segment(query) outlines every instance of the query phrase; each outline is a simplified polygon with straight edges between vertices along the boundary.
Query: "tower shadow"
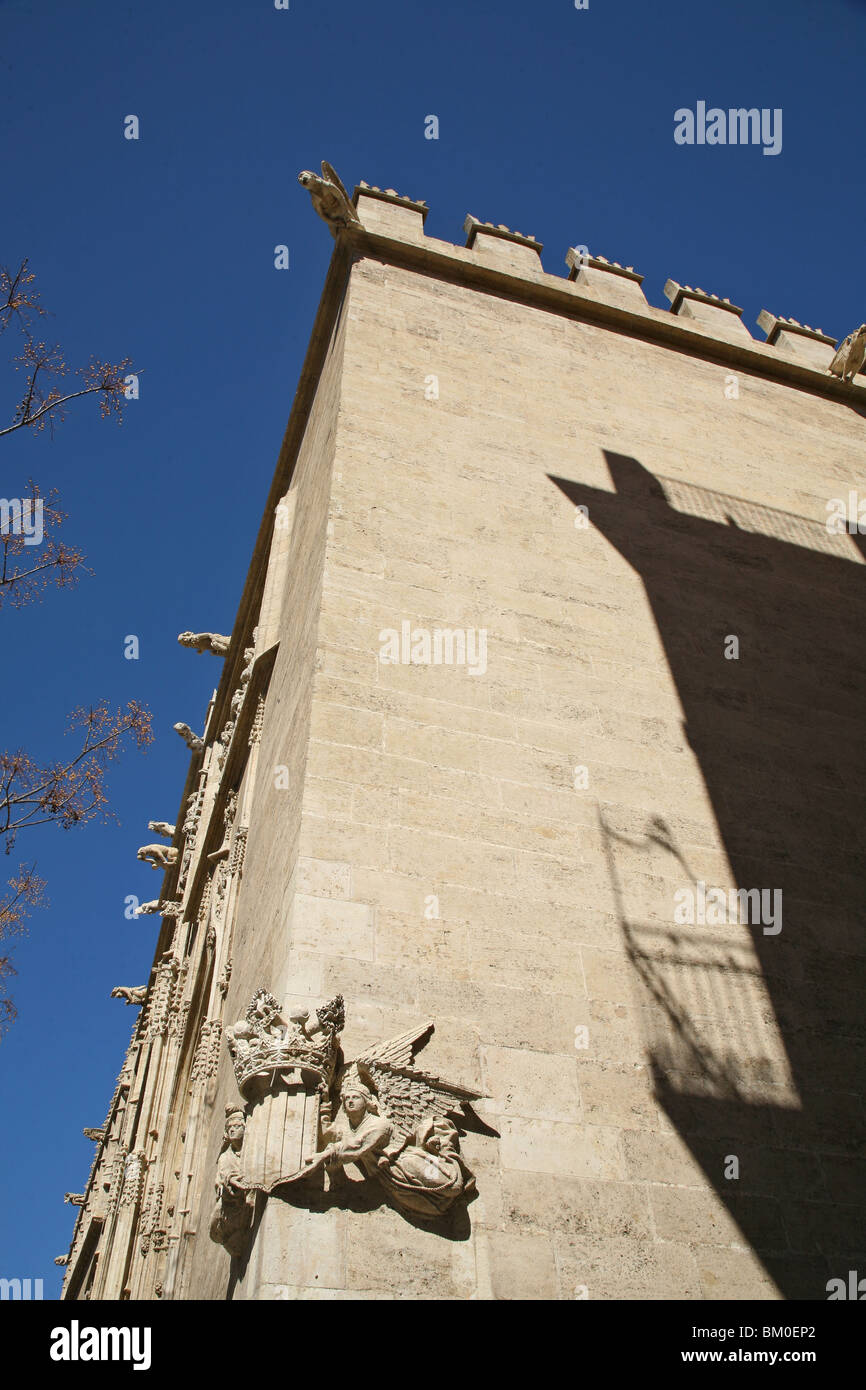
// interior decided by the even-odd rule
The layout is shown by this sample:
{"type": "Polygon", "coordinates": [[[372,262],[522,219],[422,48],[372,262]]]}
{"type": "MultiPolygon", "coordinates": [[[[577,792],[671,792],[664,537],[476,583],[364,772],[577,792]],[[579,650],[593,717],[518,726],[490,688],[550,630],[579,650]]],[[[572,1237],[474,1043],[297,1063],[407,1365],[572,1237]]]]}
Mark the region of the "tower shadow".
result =
{"type": "MultiPolygon", "coordinates": [[[[861,637],[866,616],[866,567],[816,523],[683,485],[698,516],[674,509],[660,481],[633,458],[606,452],[614,493],[551,478],[573,505],[588,507],[589,520],[623,556],[643,583],[685,718],[684,731],[700,769],[737,888],[782,890],[782,930],[772,935],[756,920],[740,930],[750,961],[731,953],[729,939],[706,926],[670,927],[630,921],[620,892],[620,918],[645,1003],[651,1069],[659,1102],[785,1298],[825,1299],[827,1281],[866,1261],[866,1119],[863,1096],[866,1063],[863,724],[866,717],[866,658],[861,637]],[[690,1017],[689,989],[680,984],[689,974],[700,985],[704,1023],[690,1017]],[[725,1158],[738,1157],[739,1179],[725,1179],[725,1158]],[[726,639],[739,639],[739,659],[725,659],[726,639]]],[[[645,837],[685,862],[673,844],[659,845],[659,827],[678,807],[660,805],[645,837]]],[[[616,833],[603,826],[614,872],[616,833]]]]}

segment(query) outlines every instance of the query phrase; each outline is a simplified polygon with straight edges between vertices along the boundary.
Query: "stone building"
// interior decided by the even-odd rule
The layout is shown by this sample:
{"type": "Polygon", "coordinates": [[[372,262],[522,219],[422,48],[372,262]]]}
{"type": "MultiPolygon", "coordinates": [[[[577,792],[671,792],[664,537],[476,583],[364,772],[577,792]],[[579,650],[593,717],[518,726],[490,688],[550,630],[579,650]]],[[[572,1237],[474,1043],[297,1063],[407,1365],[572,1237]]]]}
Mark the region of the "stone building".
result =
{"type": "Polygon", "coordinates": [[[862,446],[866,387],[829,373],[833,339],[765,312],[757,341],[730,300],[668,281],[669,310],[650,306],[634,270],[574,248],[567,277],[545,271],[535,239],[468,217],[464,246],[426,236],[424,203],[361,184],[348,204],[326,170],[303,178],[335,236],[334,252],[231,639],[187,638],[225,661],[192,758],[165,867],[156,953],[126,1056],[77,1217],[64,1298],[819,1299],[866,1254],[864,1175],[863,863],[864,553],[855,510],[866,489],[862,446]]]}

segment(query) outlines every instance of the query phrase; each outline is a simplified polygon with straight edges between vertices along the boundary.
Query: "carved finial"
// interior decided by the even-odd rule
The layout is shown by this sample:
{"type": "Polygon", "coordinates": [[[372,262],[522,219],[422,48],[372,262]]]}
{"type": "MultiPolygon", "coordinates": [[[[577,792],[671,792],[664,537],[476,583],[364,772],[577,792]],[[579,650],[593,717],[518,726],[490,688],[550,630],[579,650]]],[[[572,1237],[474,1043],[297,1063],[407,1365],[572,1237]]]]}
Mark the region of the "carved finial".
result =
{"type": "Polygon", "coordinates": [[[828,371],[850,385],[866,359],[866,324],[861,324],[858,329],[848,335],[840,345],[829,366],[828,371]]]}
{"type": "Polygon", "coordinates": [[[206,652],[223,657],[227,655],[229,649],[231,638],[221,634],[205,632],[201,633],[194,633],[190,631],[185,631],[178,635],[178,643],[185,647],[192,648],[199,654],[206,652]]]}
{"type": "Polygon", "coordinates": [[[327,224],[335,238],[339,231],[350,225],[361,226],[360,220],[345,188],[336,172],[328,162],[323,160],[321,165],[322,177],[308,170],[301,171],[297,179],[310,193],[314,209],[327,224]]]}
{"type": "Polygon", "coordinates": [[[191,752],[198,752],[202,750],[204,746],[203,739],[194,733],[188,724],[181,722],[177,722],[173,727],[176,732],[183,738],[187,746],[191,752]]]}

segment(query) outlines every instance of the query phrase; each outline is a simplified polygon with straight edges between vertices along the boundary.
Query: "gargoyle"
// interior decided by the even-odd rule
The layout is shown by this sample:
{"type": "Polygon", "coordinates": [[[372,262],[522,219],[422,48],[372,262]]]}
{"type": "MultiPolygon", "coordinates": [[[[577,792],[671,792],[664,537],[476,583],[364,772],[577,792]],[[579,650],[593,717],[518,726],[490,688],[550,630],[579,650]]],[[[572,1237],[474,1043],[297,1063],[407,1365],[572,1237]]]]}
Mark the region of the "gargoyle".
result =
{"type": "Polygon", "coordinates": [[[91,1128],[89,1127],[82,1130],[84,1137],[96,1142],[101,1142],[105,1136],[105,1128],[91,1128]]]}
{"type": "Polygon", "coordinates": [[[148,829],[168,839],[173,839],[175,832],[175,826],[164,821],[148,821],[148,829]]]}
{"type": "Polygon", "coordinates": [[[69,1256],[66,1254],[54,1258],[54,1262],[56,1266],[65,1267],[68,1263],[69,1256]]]}
{"type": "Polygon", "coordinates": [[[66,1193],[64,1197],[64,1203],[79,1206],[83,1206],[85,1202],[85,1194],[70,1193],[66,1193]]]}
{"type": "Polygon", "coordinates": [[[137,858],[142,861],[149,862],[153,869],[165,869],[176,863],[178,856],[178,848],[156,844],[141,846],[137,852],[137,858]]]}
{"type": "Polygon", "coordinates": [[[135,1005],[139,1006],[144,1004],[147,992],[147,986],[142,986],[138,987],[115,987],[111,992],[111,998],[120,998],[124,999],[127,1005],[135,1005]]]}
{"type": "Polygon", "coordinates": [[[327,224],[335,238],[340,230],[350,225],[360,226],[360,220],[347,192],[335,170],[328,162],[323,160],[321,165],[322,177],[308,170],[301,171],[297,179],[310,193],[314,209],[327,224]]]}
{"type": "Polygon", "coordinates": [[[827,370],[847,383],[851,383],[866,359],[866,324],[861,324],[858,329],[847,336],[838,348],[827,370]]]}
{"type": "Polygon", "coordinates": [[[183,738],[190,751],[195,753],[201,751],[204,745],[202,738],[194,734],[188,723],[178,722],[173,727],[176,732],[183,738]]]}
{"type": "Polygon", "coordinates": [[[214,633],[194,633],[190,631],[185,631],[178,635],[178,641],[182,646],[194,649],[199,654],[209,652],[214,655],[223,657],[227,655],[231,640],[230,636],[214,633]]]}

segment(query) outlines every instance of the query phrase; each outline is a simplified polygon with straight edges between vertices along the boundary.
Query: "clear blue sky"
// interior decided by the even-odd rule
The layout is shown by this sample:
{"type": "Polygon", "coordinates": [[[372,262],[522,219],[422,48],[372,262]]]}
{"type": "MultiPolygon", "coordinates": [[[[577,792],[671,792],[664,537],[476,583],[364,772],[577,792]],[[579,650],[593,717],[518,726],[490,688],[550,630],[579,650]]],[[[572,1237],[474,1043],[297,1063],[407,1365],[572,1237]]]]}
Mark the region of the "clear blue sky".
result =
{"type": "MultiPolygon", "coordinates": [[[[36,857],[51,900],[16,953],[19,1019],[0,1048],[0,1098],[6,1133],[0,1164],[0,1276],[43,1277],[55,1297],[75,1214],[62,1193],[83,1188],[94,1149],[80,1129],[102,1124],[134,1013],[109,995],[112,986],[147,980],[157,923],[123,919],[124,896],[155,897],[161,878],[134,858],[150,817],[175,821],[189,755],[170,726],[182,719],[198,729],[221,663],[178,648],[182,629],[230,631],[333,242],[295,176],[328,157],[350,189],[362,179],[429,201],[428,233],[460,243],[466,212],[534,234],[545,243],[544,268],[562,274],[566,247],[577,243],[643,271],[649,301],[661,305],[668,276],[732,298],[751,327],[763,307],[842,335],[866,318],[863,278],[863,88],[866,6],[853,0],[643,0],[593,0],[579,13],[571,0],[364,0],[293,0],[287,13],[266,0],[131,4],[0,1],[0,104],[3,158],[0,263],[30,258],[70,363],[130,355],[141,370],[141,393],[120,429],[84,401],[51,436],[18,434],[0,442],[0,495],[19,496],[29,476],[61,490],[68,540],[82,547],[94,572],[76,590],[47,593],[41,606],[0,612],[6,673],[0,703],[0,747],[23,746],[39,758],[61,753],[66,712],[100,698],[145,700],[155,715],[156,742],[146,755],[128,752],[109,780],[119,824],[23,834],[10,862],[36,857]],[[697,104],[783,108],[783,153],[766,158],[759,148],[676,146],[674,110],[697,104]],[[141,660],[123,660],[123,637],[140,636],[141,660]],[[274,270],[273,248],[288,244],[291,270],[274,270]],[[140,117],[139,142],[123,139],[123,118],[140,117]],[[440,140],[424,140],[424,116],[439,116],[440,140]]],[[[12,414],[16,381],[5,367],[13,344],[0,338],[0,424],[12,414]]]]}

